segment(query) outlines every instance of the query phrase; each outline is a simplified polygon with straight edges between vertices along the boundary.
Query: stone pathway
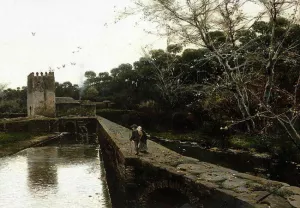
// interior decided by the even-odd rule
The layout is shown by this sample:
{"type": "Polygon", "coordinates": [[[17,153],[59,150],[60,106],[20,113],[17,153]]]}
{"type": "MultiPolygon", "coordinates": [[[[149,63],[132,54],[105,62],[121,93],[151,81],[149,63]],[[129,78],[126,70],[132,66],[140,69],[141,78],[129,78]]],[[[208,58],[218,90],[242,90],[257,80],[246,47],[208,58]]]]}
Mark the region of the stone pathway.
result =
{"type": "Polygon", "coordinates": [[[131,150],[129,139],[131,135],[131,130],[117,124],[101,117],[97,117],[98,121],[120,149],[126,159],[134,158],[138,158],[143,161],[151,163],[152,165],[166,169],[173,173],[183,175],[196,183],[200,183],[210,189],[212,188],[235,197],[243,201],[247,202],[255,207],[276,208],[300,208],[300,188],[291,186],[285,183],[268,180],[247,174],[241,173],[227,168],[204,162],[199,161],[195,159],[183,156],[164,147],[152,141],[148,140],[148,150],[149,154],[141,154],[135,157],[133,149],[131,150]]]}

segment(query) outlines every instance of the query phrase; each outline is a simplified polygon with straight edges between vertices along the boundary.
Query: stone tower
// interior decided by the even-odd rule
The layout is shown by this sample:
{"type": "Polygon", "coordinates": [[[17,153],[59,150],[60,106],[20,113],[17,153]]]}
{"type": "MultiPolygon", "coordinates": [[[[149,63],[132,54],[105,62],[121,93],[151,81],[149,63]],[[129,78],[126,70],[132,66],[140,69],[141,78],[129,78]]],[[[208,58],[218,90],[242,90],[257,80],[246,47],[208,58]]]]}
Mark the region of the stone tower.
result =
{"type": "Polygon", "coordinates": [[[28,116],[40,115],[48,117],[55,117],[55,111],[56,113],[55,104],[55,83],[54,72],[51,72],[43,74],[42,71],[39,75],[38,71],[35,75],[32,71],[32,73],[28,75],[27,86],[27,112],[28,116]]]}

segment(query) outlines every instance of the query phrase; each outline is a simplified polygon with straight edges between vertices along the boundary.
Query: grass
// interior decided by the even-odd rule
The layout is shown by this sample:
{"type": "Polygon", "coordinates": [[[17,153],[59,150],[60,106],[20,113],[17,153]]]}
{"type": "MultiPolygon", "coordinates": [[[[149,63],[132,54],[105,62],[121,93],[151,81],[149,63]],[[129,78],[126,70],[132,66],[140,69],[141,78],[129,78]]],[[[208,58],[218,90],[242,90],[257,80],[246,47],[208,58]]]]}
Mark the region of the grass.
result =
{"type": "MultiPolygon", "coordinates": [[[[260,136],[255,136],[244,134],[240,134],[238,135],[231,135],[226,142],[227,144],[227,148],[237,149],[239,150],[243,150],[255,153],[256,152],[269,152],[269,150],[271,143],[271,139],[260,136]]],[[[212,146],[213,147],[221,147],[222,142],[222,138],[221,136],[213,138],[204,134],[204,133],[200,131],[196,131],[181,133],[175,133],[171,131],[165,132],[146,131],[152,136],[157,137],[158,137],[175,141],[189,141],[202,142],[206,142],[212,146]]]]}
{"type": "Polygon", "coordinates": [[[24,117],[14,118],[0,119],[0,124],[8,123],[21,122],[25,122],[33,120],[55,120],[55,118],[44,117],[42,116],[38,116],[36,117],[24,117]]]}
{"type": "Polygon", "coordinates": [[[239,135],[235,136],[237,135],[230,137],[229,141],[232,146],[240,149],[249,149],[254,147],[255,145],[252,139],[250,139],[244,136],[239,135]]]}
{"type": "Polygon", "coordinates": [[[24,121],[30,120],[29,119],[25,117],[21,117],[19,118],[12,118],[4,119],[0,119],[0,123],[2,124],[3,123],[10,123],[24,121]]]}
{"type": "Polygon", "coordinates": [[[40,136],[48,135],[44,133],[36,133],[20,132],[8,133],[0,132],[0,158],[4,156],[10,155],[18,152],[35,144],[36,144],[46,138],[40,136]]]}
{"type": "Polygon", "coordinates": [[[37,136],[41,136],[45,134],[40,134],[24,132],[20,132],[8,133],[0,132],[0,146],[9,146],[11,144],[18,142],[32,139],[37,136]]]}
{"type": "Polygon", "coordinates": [[[245,134],[241,134],[241,135],[231,135],[228,141],[230,146],[236,149],[240,149],[244,150],[262,152],[268,152],[272,143],[270,138],[268,138],[261,136],[253,136],[245,134]]]}
{"type": "Polygon", "coordinates": [[[160,137],[166,139],[173,140],[190,141],[197,141],[210,140],[212,139],[206,136],[202,133],[198,131],[189,132],[185,133],[181,133],[165,132],[158,132],[148,131],[148,132],[151,136],[160,137]]]}

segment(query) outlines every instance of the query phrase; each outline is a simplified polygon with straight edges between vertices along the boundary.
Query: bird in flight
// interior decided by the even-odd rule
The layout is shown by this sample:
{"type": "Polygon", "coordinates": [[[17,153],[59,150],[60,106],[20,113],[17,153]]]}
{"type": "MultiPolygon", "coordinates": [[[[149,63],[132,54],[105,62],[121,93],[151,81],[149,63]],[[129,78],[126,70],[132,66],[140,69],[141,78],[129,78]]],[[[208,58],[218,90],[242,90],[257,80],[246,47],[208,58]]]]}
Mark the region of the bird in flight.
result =
{"type": "Polygon", "coordinates": [[[35,32],[32,32],[32,36],[35,36],[35,32]]]}
{"type": "Polygon", "coordinates": [[[79,46],[76,48],[81,49],[83,49],[79,46]]]}
{"type": "Polygon", "coordinates": [[[76,65],[76,63],[71,62],[71,65],[76,65]]]}
{"type": "Polygon", "coordinates": [[[65,64],[63,64],[62,67],[65,68],[65,64]]]}
{"type": "Polygon", "coordinates": [[[57,69],[60,69],[60,67],[57,67],[57,69]]]}

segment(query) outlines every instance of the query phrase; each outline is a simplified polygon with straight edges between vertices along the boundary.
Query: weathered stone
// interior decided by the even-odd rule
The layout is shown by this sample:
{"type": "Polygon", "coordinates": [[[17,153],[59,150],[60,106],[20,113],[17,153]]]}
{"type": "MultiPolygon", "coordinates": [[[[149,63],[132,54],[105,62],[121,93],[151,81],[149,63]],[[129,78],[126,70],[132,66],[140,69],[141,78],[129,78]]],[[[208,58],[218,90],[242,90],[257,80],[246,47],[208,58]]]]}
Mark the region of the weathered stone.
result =
{"type": "Polygon", "coordinates": [[[260,203],[265,203],[269,205],[270,207],[275,208],[292,208],[292,207],[288,201],[283,198],[279,196],[273,195],[274,194],[270,195],[261,201],[260,203]]]}
{"type": "Polygon", "coordinates": [[[284,186],[279,189],[279,190],[284,192],[293,193],[296,195],[300,195],[300,188],[299,187],[289,186],[284,186]]]}
{"type": "MultiPolygon", "coordinates": [[[[128,139],[125,135],[130,135],[130,130],[122,127],[98,116],[97,118],[102,127],[104,133],[109,141],[113,144],[116,151],[121,151],[125,159],[125,163],[129,162],[136,163],[136,168],[140,169],[141,175],[146,178],[141,178],[138,184],[140,191],[142,195],[141,199],[146,199],[149,194],[159,188],[165,187],[165,183],[160,183],[161,180],[169,180],[168,187],[174,189],[187,196],[192,203],[204,202],[205,207],[222,207],[226,201],[226,207],[258,207],[263,208],[272,207],[291,207],[290,203],[296,204],[300,201],[298,192],[300,188],[294,187],[293,189],[289,188],[293,194],[289,194],[290,199],[281,196],[282,192],[278,191],[280,188],[287,187],[287,184],[269,180],[245,174],[212,164],[203,162],[187,157],[178,154],[158,144],[151,141],[148,142],[148,148],[149,154],[141,155],[137,157],[130,152],[130,144],[128,139]],[[142,187],[144,181],[147,181],[146,187],[142,187]],[[153,171],[153,175],[149,175],[148,171],[153,171]],[[204,194],[207,190],[209,194],[204,194]],[[117,135],[116,132],[122,132],[117,135]]],[[[111,154],[109,150],[107,154],[111,154]]]]}
{"type": "Polygon", "coordinates": [[[202,173],[207,172],[207,167],[206,167],[202,164],[181,164],[176,167],[181,170],[186,170],[190,173],[198,175],[198,174],[202,173]]]}
{"type": "Polygon", "coordinates": [[[286,198],[291,205],[297,208],[300,208],[300,189],[299,187],[287,186],[283,186],[277,191],[282,194],[284,198],[286,198]]]}
{"type": "Polygon", "coordinates": [[[193,181],[197,180],[197,176],[190,174],[186,174],[185,177],[193,181]]]}
{"type": "Polygon", "coordinates": [[[219,185],[213,182],[206,181],[202,181],[196,180],[196,183],[199,184],[203,185],[208,189],[206,190],[215,189],[219,188],[219,185]]]}
{"type": "Polygon", "coordinates": [[[300,195],[293,195],[289,197],[288,198],[288,202],[293,206],[296,208],[300,208],[300,195]]]}
{"type": "Polygon", "coordinates": [[[55,117],[55,83],[54,72],[50,72],[50,73],[45,75],[37,73],[34,76],[34,73],[29,74],[27,80],[27,112],[28,116],[32,116],[39,115],[50,117],[55,117]]]}
{"type": "Polygon", "coordinates": [[[284,186],[288,186],[290,185],[282,182],[268,180],[263,178],[247,174],[243,173],[241,173],[237,172],[236,174],[236,178],[237,177],[249,180],[263,185],[268,185],[270,188],[270,186],[279,188],[284,186]]]}
{"type": "Polygon", "coordinates": [[[251,192],[250,194],[253,199],[257,202],[261,201],[263,198],[267,197],[270,193],[266,191],[253,191],[255,192],[251,192]]]}
{"type": "Polygon", "coordinates": [[[226,180],[222,183],[222,187],[226,189],[233,189],[237,187],[244,187],[246,185],[247,181],[242,179],[236,178],[233,178],[226,180]]]}
{"type": "Polygon", "coordinates": [[[213,182],[221,182],[227,180],[227,179],[232,177],[232,175],[230,174],[218,172],[212,172],[214,173],[209,172],[208,173],[204,173],[200,174],[199,179],[205,180],[213,182]]]}
{"type": "Polygon", "coordinates": [[[244,193],[250,193],[251,191],[247,188],[243,186],[241,186],[234,189],[235,192],[244,193]]]}

